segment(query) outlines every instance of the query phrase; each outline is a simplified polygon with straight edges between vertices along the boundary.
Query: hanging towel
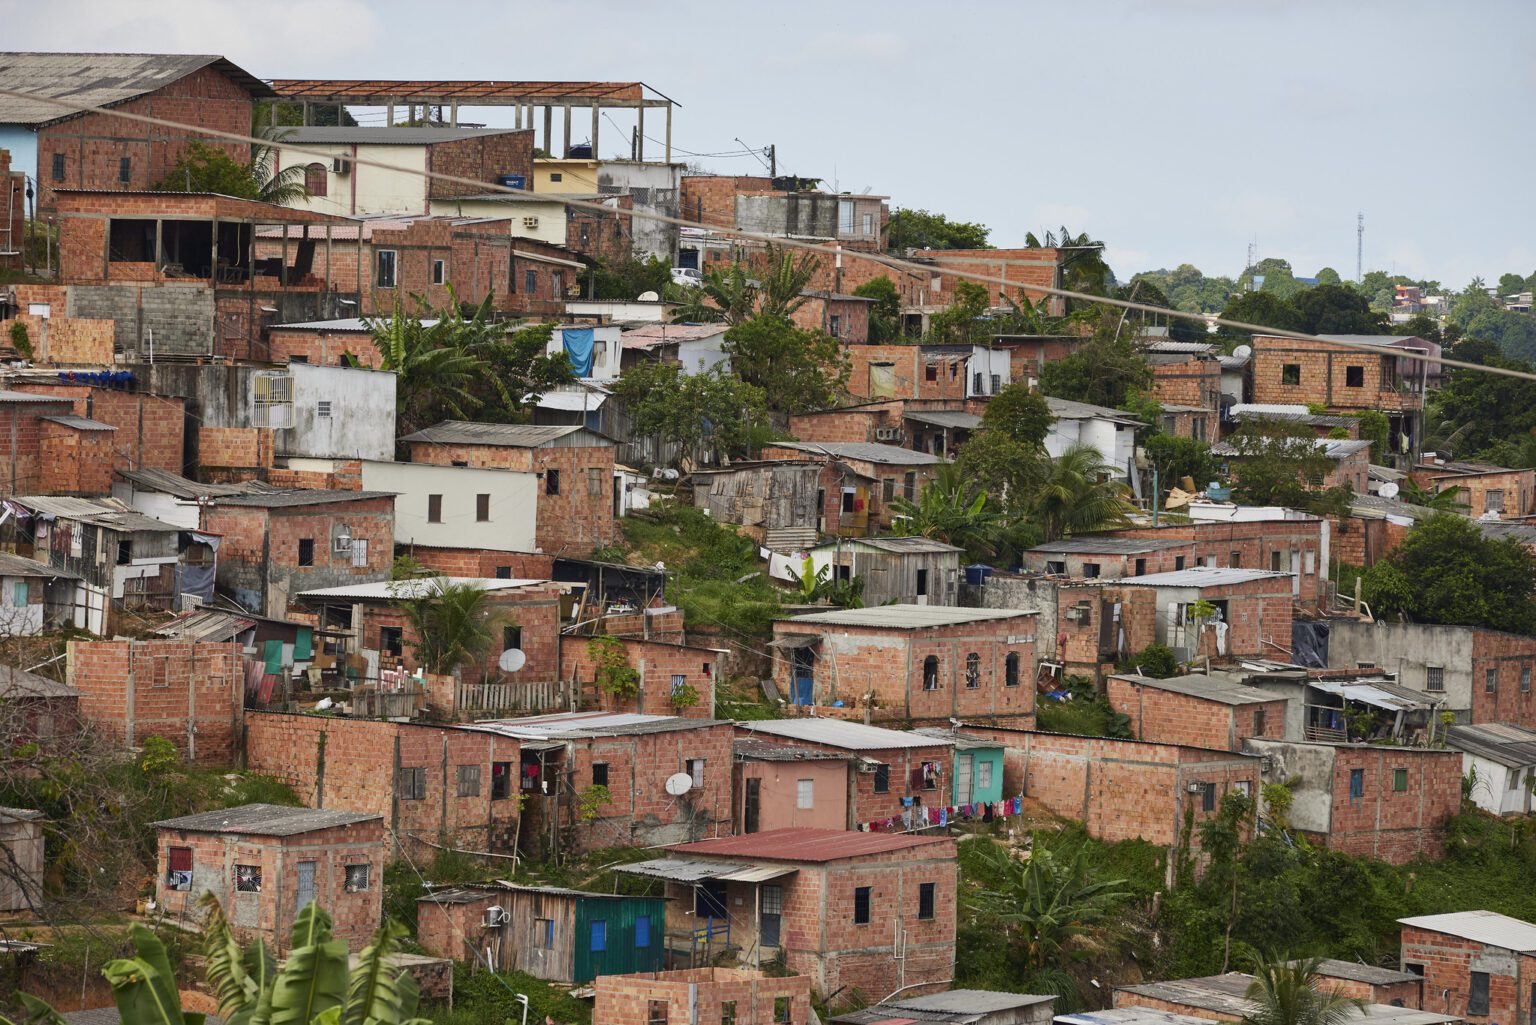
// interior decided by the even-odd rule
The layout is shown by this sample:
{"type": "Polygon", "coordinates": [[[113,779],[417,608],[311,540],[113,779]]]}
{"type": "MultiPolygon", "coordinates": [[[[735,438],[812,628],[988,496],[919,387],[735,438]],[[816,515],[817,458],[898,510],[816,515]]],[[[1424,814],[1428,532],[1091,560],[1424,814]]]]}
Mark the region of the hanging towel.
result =
{"type": "Polygon", "coordinates": [[[571,362],[573,374],[579,378],[590,377],[592,373],[594,341],[594,329],[590,328],[571,328],[561,329],[564,349],[571,362]]]}
{"type": "Polygon", "coordinates": [[[1013,811],[1015,815],[1021,814],[1022,808],[1022,797],[1016,797],[1012,799],[1013,811]]]}

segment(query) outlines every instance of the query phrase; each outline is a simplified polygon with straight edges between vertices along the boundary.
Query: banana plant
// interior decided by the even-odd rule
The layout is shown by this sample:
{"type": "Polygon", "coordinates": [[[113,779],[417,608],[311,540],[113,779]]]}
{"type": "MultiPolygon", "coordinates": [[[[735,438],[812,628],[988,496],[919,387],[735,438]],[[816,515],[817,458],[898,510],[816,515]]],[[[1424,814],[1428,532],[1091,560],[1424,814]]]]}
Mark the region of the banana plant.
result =
{"type": "MultiPolygon", "coordinates": [[[[203,896],[205,970],[219,1001],[219,1015],[230,1025],[430,1025],[430,1019],[418,1018],[419,988],[413,977],[389,964],[408,931],[397,922],[387,922],[377,930],[349,974],[346,941],[333,938],[331,917],[313,901],[300,911],[292,927],[290,952],[280,967],[263,940],[241,948],[218,901],[211,894],[203,896]]],[[[129,928],[137,956],[110,962],[102,970],[112,987],[123,1025],[204,1025],[205,1014],[182,1011],[176,977],[162,942],[151,930],[137,923],[129,928]]],[[[63,1025],[63,1018],[41,1000],[21,995],[26,1015],[19,1023],[0,1017],[0,1025],[63,1025]]]]}

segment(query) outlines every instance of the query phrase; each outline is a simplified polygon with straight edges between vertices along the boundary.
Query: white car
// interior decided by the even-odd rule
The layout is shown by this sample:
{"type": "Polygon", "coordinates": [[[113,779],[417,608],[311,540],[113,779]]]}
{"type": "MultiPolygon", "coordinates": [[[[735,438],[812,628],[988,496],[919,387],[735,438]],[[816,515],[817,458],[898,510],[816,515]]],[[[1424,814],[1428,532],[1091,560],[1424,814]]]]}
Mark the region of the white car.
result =
{"type": "Polygon", "coordinates": [[[671,271],[671,279],[673,284],[689,287],[701,287],[703,282],[703,276],[701,271],[695,268],[673,267],[671,271]]]}

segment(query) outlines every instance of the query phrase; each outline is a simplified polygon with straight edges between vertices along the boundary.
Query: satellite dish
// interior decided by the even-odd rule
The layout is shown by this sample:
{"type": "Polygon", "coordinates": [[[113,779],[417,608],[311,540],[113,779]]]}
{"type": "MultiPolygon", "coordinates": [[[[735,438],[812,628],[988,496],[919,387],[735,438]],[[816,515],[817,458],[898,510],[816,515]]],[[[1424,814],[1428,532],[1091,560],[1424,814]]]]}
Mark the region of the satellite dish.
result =
{"type": "Polygon", "coordinates": [[[526,665],[527,660],[526,655],[522,650],[515,648],[504,649],[499,657],[498,666],[502,671],[510,673],[518,671],[526,665]]]}
{"type": "Polygon", "coordinates": [[[644,302],[652,302],[659,301],[660,297],[656,291],[652,290],[648,290],[637,296],[637,301],[644,302]]]}
{"type": "Polygon", "coordinates": [[[1240,359],[1246,359],[1252,356],[1253,350],[1251,346],[1246,344],[1237,346],[1233,351],[1233,355],[1240,359]]]}
{"type": "Polygon", "coordinates": [[[1388,482],[1381,485],[1378,492],[1381,497],[1389,499],[1396,497],[1399,493],[1400,489],[1398,484],[1394,482],[1388,482]]]}
{"type": "Polygon", "coordinates": [[[690,774],[683,772],[679,772],[668,777],[665,783],[665,789],[668,794],[674,796],[680,796],[690,791],[693,785],[693,780],[690,774]]]}

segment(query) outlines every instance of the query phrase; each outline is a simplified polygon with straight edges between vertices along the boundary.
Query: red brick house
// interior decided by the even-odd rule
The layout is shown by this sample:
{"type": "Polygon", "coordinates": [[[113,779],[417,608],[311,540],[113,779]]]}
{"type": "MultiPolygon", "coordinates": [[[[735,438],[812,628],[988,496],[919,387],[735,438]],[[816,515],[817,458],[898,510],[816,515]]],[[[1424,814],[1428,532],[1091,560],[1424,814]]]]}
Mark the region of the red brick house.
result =
{"type": "Polygon", "coordinates": [[[1155,537],[1123,537],[1110,533],[1062,538],[1021,553],[1022,568],[1027,572],[1064,576],[1076,579],[1115,579],[1184,569],[1197,564],[1196,543],[1190,539],[1155,537]]]}
{"type": "Polygon", "coordinates": [[[585,556],[618,540],[614,470],[614,441],[581,426],[543,426],[488,424],[447,421],[402,437],[412,462],[516,470],[538,473],[540,481],[537,497],[537,541],[541,551],[554,555],[585,556]]]}
{"type": "Polygon", "coordinates": [[[1459,487],[1457,501],[1466,515],[1477,517],[1491,514],[1503,518],[1518,518],[1536,514],[1536,469],[1512,469],[1478,464],[1448,463],[1437,462],[1429,465],[1422,464],[1411,474],[1417,482],[1436,493],[1459,487]]]}
{"type": "Polygon", "coordinates": [[[1139,740],[1241,752],[1243,739],[1255,736],[1279,739],[1284,738],[1287,700],[1271,693],[1220,678],[1195,674],[1164,679],[1128,674],[1110,676],[1106,682],[1106,696],[1115,711],[1130,718],[1130,727],[1139,740]]]}
{"type": "Polygon", "coordinates": [[[811,979],[804,976],[773,977],[758,971],[711,967],[702,967],[656,972],[600,976],[594,984],[593,1020],[608,1025],[693,1025],[705,1022],[730,1022],[734,1025],[775,1025],[807,1023],[811,1020],[811,979]]]}
{"type": "Polygon", "coordinates": [[[610,710],[672,714],[701,718],[713,718],[715,688],[719,677],[721,659],[728,654],[726,650],[636,637],[593,637],[573,634],[561,636],[561,678],[573,684],[573,689],[590,689],[601,706],[610,710]],[[617,645],[629,666],[639,674],[638,691],[633,697],[623,699],[596,686],[597,658],[609,643],[617,645]]]}
{"type": "Polygon", "coordinates": [[[1224,794],[1235,790],[1254,796],[1259,789],[1261,758],[1251,754],[1146,741],[1083,737],[1003,727],[962,724],[960,733],[1004,745],[1004,794],[1025,794],[1054,813],[1083,822],[1089,835],[1110,842],[1137,838],[1169,849],[1180,845],[1186,810],[1192,807],[1196,824],[1215,815],[1224,794]]]}
{"type": "Polygon", "coordinates": [[[763,447],[759,457],[765,462],[810,460],[821,464],[817,499],[817,528],[825,534],[855,537],[873,535],[889,529],[894,521],[893,499],[899,494],[914,501],[946,460],[942,457],[882,443],[782,442],[763,447]]]}
{"type": "Polygon", "coordinates": [[[811,751],[842,763],[837,766],[793,776],[771,770],[779,766],[755,753],[751,760],[762,764],[740,767],[736,817],[743,833],[772,830],[774,820],[792,819],[796,827],[824,821],[841,830],[876,824],[886,830],[899,820],[901,829],[925,826],[918,813],[952,805],[954,741],[825,717],[743,721],[736,728],[737,741],[751,741],[754,746],[778,744],[798,762],[812,760],[811,751]],[[803,778],[812,781],[809,788],[800,785],[803,778]]]}
{"type": "Polygon", "coordinates": [[[164,913],[196,920],[201,913],[197,902],[205,892],[218,898],[239,940],[261,939],[277,954],[288,950],[294,917],[310,902],[316,902],[331,916],[334,936],[355,950],[364,946],[381,922],[385,844],[382,816],[370,813],[251,804],[156,822],[158,863],[155,899],[164,913]]]}
{"type": "Polygon", "coordinates": [[[726,945],[753,952],[756,964],[781,955],[788,969],[809,980],[813,990],[825,996],[838,992],[851,1000],[878,1000],[900,989],[910,994],[942,989],[953,979],[957,889],[956,842],[951,838],[804,829],[785,829],[668,847],[664,857],[619,867],[620,871],[666,881],[668,934],[695,938],[697,952],[707,959],[726,945]]]}
{"type": "Polygon", "coordinates": [[[1400,959],[1405,970],[1423,976],[1423,1001],[1429,1008],[1456,1015],[1474,1025],[1527,1021],[1534,1005],[1531,988],[1536,985],[1536,925],[1485,909],[1401,918],[1400,959]]]}
{"type": "MultiPolygon", "coordinates": [[[[1144,587],[1155,593],[1156,641],[1173,649],[1180,662],[1202,657],[1274,657],[1290,650],[1292,626],[1292,580],[1289,574],[1259,569],[1239,569],[1195,566],[1180,570],[1128,577],[1104,585],[1106,593],[1144,587]],[[1197,614],[1203,602],[1215,610],[1203,618],[1197,614]]],[[[1060,618],[1070,619],[1070,609],[1064,609],[1060,618]]]]}
{"type": "Polygon", "coordinates": [[[38,212],[52,212],[55,189],[148,190],[167,174],[191,141],[202,142],[243,163],[249,159],[249,146],[198,132],[203,129],[242,134],[250,131],[253,100],[276,96],[269,86],[226,59],[216,55],[69,53],[6,53],[4,75],[8,89],[192,125],[192,130],[142,123],[107,114],[76,112],[65,106],[30,99],[6,98],[0,102],[0,126],[27,128],[37,135],[37,167],[24,169],[39,182],[38,212]]]}
{"type": "Polygon", "coordinates": [[[1324,958],[1316,967],[1317,981],[1316,988],[1371,1003],[1415,1009],[1422,1007],[1423,976],[1409,971],[1401,971],[1358,962],[1324,958]]]}
{"type": "Polygon", "coordinates": [[[1251,737],[1243,740],[1243,751],[1263,757],[1265,782],[1284,782],[1300,777],[1289,818],[1291,826],[1330,848],[1399,865],[1420,857],[1438,859],[1444,856],[1447,825],[1461,807],[1462,758],[1461,751],[1373,744],[1290,741],[1251,737]]]}
{"type": "MultiPolygon", "coordinates": [[[[1246,995],[1255,978],[1244,972],[1229,972],[1223,975],[1169,980],[1117,987],[1112,996],[1115,1011],[1103,1012],[1106,1025],[1124,1021],[1128,1025],[1154,1025],[1159,1022],[1175,1025],[1204,1021],[1235,1023],[1246,1020],[1258,1010],[1258,1005],[1246,995]],[[1140,1013],[1134,1018],[1123,1017],[1132,1011],[1140,1013]]],[[[1410,994],[1416,990],[1395,980],[1407,973],[1392,972],[1364,965],[1329,960],[1321,966],[1314,987],[1320,991],[1337,991],[1347,995],[1367,990],[1385,993],[1410,994]]],[[[1457,1025],[1461,1017],[1420,1008],[1419,1002],[1408,1003],[1405,995],[1400,1002],[1369,1002],[1363,1007],[1345,1008],[1345,1021],[1362,1025],[1457,1025]]],[[[1058,1016],[1063,1025],[1091,1017],[1087,1015],[1058,1016]]]]}
{"type": "Polygon", "coordinates": [[[1036,647],[1036,615],[1018,610],[899,604],[813,613],[775,622],[772,646],[784,656],[775,660],[774,683],[792,704],[829,706],[836,702],[869,709],[872,718],[946,723],[951,718],[985,718],[1019,725],[1033,718],[1036,647]]]}
{"type": "Polygon", "coordinates": [[[104,495],[110,493],[112,465],[115,457],[112,427],[76,415],[70,398],[0,389],[0,422],[0,429],[15,440],[0,463],[0,488],[10,495],[43,494],[104,495]]]}
{"type": "Polygon", "coordinates": [[[800,294],[804,301],[791,316],[791,320],[802,329],[819,331],[838,339],[848,345],[863,345],[869,342],[869,314],[875,300],[849,294],[823,290],[806,290],[800,294]]]}

